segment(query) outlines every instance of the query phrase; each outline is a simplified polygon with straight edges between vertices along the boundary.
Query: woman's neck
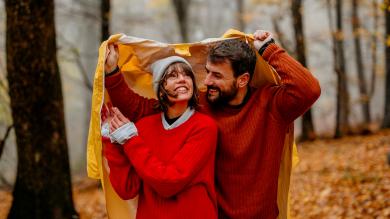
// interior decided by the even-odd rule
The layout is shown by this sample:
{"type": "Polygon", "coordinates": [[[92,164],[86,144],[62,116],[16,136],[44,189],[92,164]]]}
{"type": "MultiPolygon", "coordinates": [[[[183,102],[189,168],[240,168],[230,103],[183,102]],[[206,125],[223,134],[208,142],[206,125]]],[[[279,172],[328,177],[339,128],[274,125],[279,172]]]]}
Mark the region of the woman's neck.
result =
{"type": "Polygon", "coordinates": [[[166,114],[166,116],[170,119],[176,118],[180,116],[185,112],[188,107],[188,102],[177,102],[173,105],[168,107],[166,114]]]}

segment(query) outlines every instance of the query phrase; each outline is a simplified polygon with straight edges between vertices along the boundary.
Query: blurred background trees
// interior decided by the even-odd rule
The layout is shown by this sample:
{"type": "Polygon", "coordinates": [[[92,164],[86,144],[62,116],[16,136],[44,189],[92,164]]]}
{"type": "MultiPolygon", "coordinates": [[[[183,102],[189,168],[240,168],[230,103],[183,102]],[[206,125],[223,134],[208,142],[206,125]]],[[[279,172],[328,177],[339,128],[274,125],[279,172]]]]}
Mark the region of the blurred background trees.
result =
{"type": "Polygon", "coordinates": [[[174,10],[176,14],[177,20],[179,24],[179,28],[182,41],[182,42],[186,43],[189,42],[189,37],[188,28],[189,24],[188,20],[189,16],[188,17],[189,12],[189,8],[190,6],[191,0],[172,0],[172,3],[174,7],[174,10]]]}
{"type": "MultiPolygon", "coordinates": [[[[295,52],[297,60],[304,66],[307,67],[306,56],[306,52],[305,39],[303,21],[303,9],[302,0],[291,0],[291,8],[293,24],[293,27],[295,35],[295,52]]],[[[305,141],[306,140],[313,140],[316,138],[316,134],[314,128],[311,108],[302,116],[302,123],[301,140],[305,141]]]]}
{"type": "Polygon", "coordinates": [[[386,81],[385,88],[386,86],[385,93],[385,111],[384,116],[383,123],[382,127],[386,128],[390,128],[390,1],[388,0],[384,0],[383,3],[382,8],[384,9],[385,13],[385,27],[386,25],[385,32],[385,40],[384,38],[385,46],[385,61],[386,81]]]}
{"type": "Polygon", "coordinates": [[[110,10],[111,6],[110,0],[101,0],[101,41],[107,40],[110,35],[110,20],[111,14],[110,10]]]}
{"type": "MultiPolygon", "coordinates": [[[[58,132],[63,139],[60,148],[66,148],[66,141],[69,147],[70,168],[74,176],[85,175],[85,154],[90,112],[91,93],[99,46],[111,34],[120,33],[170,43],[199,41],[206,38],[221,36],[228,28],[235,28],[243,32],[252,33],[257,29],[268,29],[275,34],[276,41],[305,66],[319,79],[322,89],[322,94],[319,100],[306,114],[295,123],[297,139],[306,140],[313,140],[318,137],[340,137],[350,134],[364,134],[378,131],[381,127],[390,129],[390,33],[389,0],[288,0],[238,0],[234,1],[222,0],[209,1],[203,0],[68,0],[54,1],[53,12],[55,29],[56,51],[47,54],[53,62],[48,69],[31,68],[31,63],[16,63],[22,60],[13,50],[22,49],[29,51],[39,40],[32,41],[8,51],[6,44],[16,43],[17,35],[6,29],[6,22],[13,21],[6,17],[6,1],[0,0],[0,187],[10,188],[15,184],[17,165],[17,160],[25,159],[17,152],[16,145],[26,148],[37,140],[20,132],[21,121],[15,118],[30,115],[16,109],[12,104],[13,100],[25,107],[34,105],[32,101],[51,101],[47,98],[63,90],[65,131],[52,129],[45,134],[51,139],[53,132],[58,132]],[[21,100],[13,97],[13,84],[20,80],[27,86],[38,86],[44,88],[39,82],[39,72],[44,72],[50,75],[57,75],[61,78],[50,81],[57,90],[53,92],[42,90],[27,93],[32,96],[23,96],[21,100]],[[8,55],[15,63],[5,64],[8,55]],[[41,95],[37,100],[34,95],[41,95]],[[15,67],[20,68],[16,74],[15,67]],[[30,68],[23,68],[27,64],[30,68]]],[[[44,143],[41,147],[43,154],[57,143],[44,143]]],[[[30,57],[38,59],[43,50],[41,48],[34,51],[36,55],[30,57]]],[[[56,113],[50,112],[60,117],[55,119],[61,124],[60,108],[56,113]]],[[[55,101],[61,109],[59,97],[55,101]]],[[[14,5],[24,1],[11,1],[14,5]]],[[[31,26],[39,20],[33,19],[31,26]]],[[[47,39],[40,36],[30,35],[42,39],[47,39]]],[[[54,42],[46,40],[47,45],[54,42]]]]}

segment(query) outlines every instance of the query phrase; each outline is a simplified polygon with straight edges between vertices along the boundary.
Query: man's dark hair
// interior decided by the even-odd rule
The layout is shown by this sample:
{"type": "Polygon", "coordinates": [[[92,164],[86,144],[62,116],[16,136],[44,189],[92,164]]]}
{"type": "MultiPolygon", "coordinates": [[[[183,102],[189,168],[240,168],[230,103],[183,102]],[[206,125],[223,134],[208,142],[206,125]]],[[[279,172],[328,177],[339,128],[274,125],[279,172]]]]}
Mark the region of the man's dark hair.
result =
{"type": "Polygon", "coordinates": [[[229,39],[231,40],[226,40],[219,42],[211,48],[209,52],[208,59],[210,62],[215,64],[225,62],[228,60],[230,61],[235,77],[239,76],[248,71],[251,79],[253,75],[256,63],[256,55],[253,49],[245,42],[239,39],[229,39]]]}
{"type": "Polygon", "coordinates": [[[193,93],[192,97],[189,101],[188,106],[193,108],[197,108],[199,104],[199,95],[194,74],[191,68],[186,64],[181,62],[171,63],[170,65],[165,71],[162,78],[159,83],[157,93],[157,97],[159,101],[156,107],[161,109],[161,111],[166,112],[168,108],[172,103],[169,101],[168,97],[170,94],[166,91],[164,87],[167,79],[167,75],[172,72],[176,71],[177,72],[183,71],[185,74],[190,76],[192,80],[193,84],[193,93]]]}

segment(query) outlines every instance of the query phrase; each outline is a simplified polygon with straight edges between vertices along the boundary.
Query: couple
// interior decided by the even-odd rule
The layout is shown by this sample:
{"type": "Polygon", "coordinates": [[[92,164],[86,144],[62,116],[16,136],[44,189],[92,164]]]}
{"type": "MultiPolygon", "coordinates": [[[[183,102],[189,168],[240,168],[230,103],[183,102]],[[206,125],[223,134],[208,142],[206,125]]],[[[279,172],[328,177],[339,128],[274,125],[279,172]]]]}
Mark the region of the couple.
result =
{"type": "Polygon", "coordinates": [[[110,123],[110,139],[103,138],[105,145],[104,152],[110,168],[110,180],[115,190],[122,198],[127,199],[139,195],[137,218],[277,218],[278,214],[277,199],[278,175],[286,131],[295,119],[306,111],[320,95],[320,89],[317,80],[302,66],[275,44],[270,33],[263,31],[256,31],[254,45],[257,51],[278,73],[282,81],[281,85],[269,85],[256,89],[249,86],[256,63],[256,54],[247,43],[236,39],[219,42],[210,50],[205,68],[207,73],[204,82],[207,87],[207,93],[199,93],[199,106],[195,79],[190,65],[181,57],[169,57],[155,62],[152,66],[154,87],[158,100],[143,98],[129,89],[117,67],[118,53],[113,45],[109,45],[109,52],[105,68],[106,73],[105,84],[114,106],[110,123]]]}

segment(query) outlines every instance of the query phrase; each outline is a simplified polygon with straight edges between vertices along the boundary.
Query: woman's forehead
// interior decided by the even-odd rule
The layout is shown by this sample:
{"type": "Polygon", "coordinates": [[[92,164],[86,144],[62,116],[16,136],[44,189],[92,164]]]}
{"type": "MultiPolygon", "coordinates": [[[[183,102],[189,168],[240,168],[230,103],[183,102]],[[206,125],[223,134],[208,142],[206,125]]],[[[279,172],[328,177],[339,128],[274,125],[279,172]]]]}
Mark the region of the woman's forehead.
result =
{"type": "Polygon", "coordinates": [[[179,62],[175,63],[174,63],[170,65],[167,69],[168,72],[177,71],[175,72],[187,71],[185,70],[190,69],[187,64],[179,62]]]}

